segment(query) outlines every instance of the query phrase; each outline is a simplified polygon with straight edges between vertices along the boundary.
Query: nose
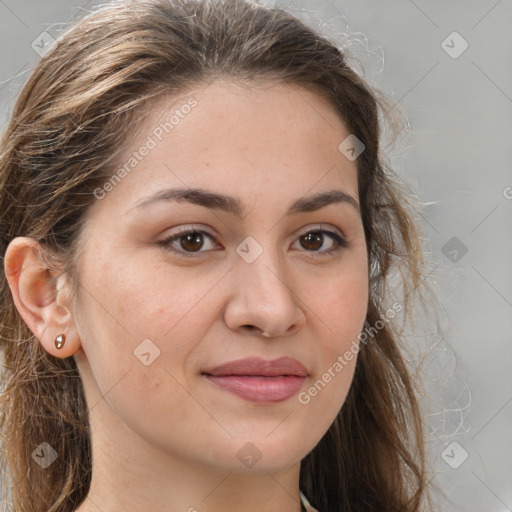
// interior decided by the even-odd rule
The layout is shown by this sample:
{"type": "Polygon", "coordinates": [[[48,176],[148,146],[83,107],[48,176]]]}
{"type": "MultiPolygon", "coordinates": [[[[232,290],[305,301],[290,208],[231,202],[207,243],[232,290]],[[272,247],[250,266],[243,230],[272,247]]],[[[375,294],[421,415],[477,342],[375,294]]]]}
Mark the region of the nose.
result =
{"type": "Polygon", "coordinates": [[[232,330],[239,333],[254,333],[268,337],[278,337],[289,336],[296,333],[304,325],[306,318],[301,306],[303,302],[297,293],[295,283],[286,268],[270,250],[266,250],[253,262],[249,263],[240,258],[231,274],[233,293],[225,309],[224,317],[226,325],[232,330]]]}

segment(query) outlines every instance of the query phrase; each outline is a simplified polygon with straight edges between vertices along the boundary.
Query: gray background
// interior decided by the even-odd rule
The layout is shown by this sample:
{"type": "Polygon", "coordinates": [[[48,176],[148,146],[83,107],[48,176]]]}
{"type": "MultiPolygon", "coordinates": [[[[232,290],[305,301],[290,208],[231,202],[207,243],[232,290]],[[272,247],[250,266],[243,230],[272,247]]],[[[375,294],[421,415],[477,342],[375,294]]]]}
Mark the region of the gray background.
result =
{"type": "MultiPolygon", "coordinates": [[[[368,78],[405,109],[410,125],[409,139],[394,151],[392,161],[396,170],[412,185],[424,205],[423,222],[433,264],[430,279],[442,303],[444,337],[430,369],[442,396],[438,404],[443,411],[432,416],[429,428],[430,452],[437,471],[437,481],[449,498],[442,510],[499,512],[512,510],[512,388],[511,384],[512,342],[511,231],[512,203],[512,64],[512,2],[508,0],[455,1],[369,0],[306,0],[305,7],[319,9],[321,19],[330,22],[326,29],[359,33],[360,45],[354,47],[368,78]]],[[[40,55],[32,48],[50,35],[57,38],[60,24],[95,2],[72,0],[0,0],[0,128],[4,128],[16,96],[40,55]]],[[[273,5],[275,0],[261,0],[273,5]]],[[[277,0],[283,6],[288,0],[277,0]]]]}

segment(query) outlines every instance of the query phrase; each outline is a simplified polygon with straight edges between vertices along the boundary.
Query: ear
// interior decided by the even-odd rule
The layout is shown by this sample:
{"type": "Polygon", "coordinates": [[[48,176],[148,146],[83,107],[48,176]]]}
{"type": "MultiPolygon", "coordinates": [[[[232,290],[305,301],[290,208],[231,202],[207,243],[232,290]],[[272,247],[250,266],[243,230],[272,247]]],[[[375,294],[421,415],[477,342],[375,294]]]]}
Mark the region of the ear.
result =
{"type": "Polygon", "coordinates": [[[71,356],[81,349],[81,344],[77,331],[72,313],[70,297],[70,284],[68,275],[48,268],[39,256],[43,250],[41,246],[35,239],[23,237],[17,237],[10,242],[6,251],[4,262],[5,271],[14,302],[19,313],[29,328],[39,340],[45,350],[53,356],[63,358],[71,356]],[[55,338],[60,334],[66,334],[66,342],[60,350],[55,347],[55,338]]]}

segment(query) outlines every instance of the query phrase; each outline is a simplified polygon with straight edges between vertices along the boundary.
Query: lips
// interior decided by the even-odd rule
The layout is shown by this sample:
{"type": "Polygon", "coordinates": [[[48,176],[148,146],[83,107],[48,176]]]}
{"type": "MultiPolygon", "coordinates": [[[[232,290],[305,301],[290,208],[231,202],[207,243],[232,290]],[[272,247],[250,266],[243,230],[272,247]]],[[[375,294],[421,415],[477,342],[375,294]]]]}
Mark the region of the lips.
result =
{"type": "Polygon", "coordinates": [[[222,389],[237,395],[243,399],[258,403],[267,403],[280,402],[288,399],[297,393],[302,386],[308,374],[307,370],[301,363],[291,358],[283,357],[271,361],[258,358],[249,358],[230,362],[204,372],[203,375],[211,382],[222,389]]]}
{"type": "Polygon", "coordinates": [[[270,377],[292,375],[303,377],[309,375],[307,370],[300,362],[288,357],[282,357],[271,361],[258,358],[249,358],[230,362],[203,373],[214,376],[230,376],[234,375],[245,376],[259,376],[270,377]]]}

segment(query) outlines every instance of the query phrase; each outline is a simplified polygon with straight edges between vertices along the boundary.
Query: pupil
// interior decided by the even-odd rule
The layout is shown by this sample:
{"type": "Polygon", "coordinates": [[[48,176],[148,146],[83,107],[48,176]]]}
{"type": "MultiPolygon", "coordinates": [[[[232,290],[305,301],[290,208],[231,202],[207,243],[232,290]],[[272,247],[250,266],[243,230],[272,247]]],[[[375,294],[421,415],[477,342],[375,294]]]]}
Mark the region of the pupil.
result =
{"type": "Polygon", "coordinates": [[[183,249],[190,251],[195,251],[200,249],[202,245],[202,235],[199,233],[192,233],[184,236],[181,244],[183,249]]]}
{"type": "Polygon", "coordinates": [[[310,249],[314,250],[319,249],[322,245],[323,240],[323,236],[321,233],[317,232],[312,232],[307,234],[302,237],[302,238],[307,242],[302,244],[306,249],[310,249]],[[315,246],[315,240],[320,243],[318,244],[320,245],[315,246]]]}

